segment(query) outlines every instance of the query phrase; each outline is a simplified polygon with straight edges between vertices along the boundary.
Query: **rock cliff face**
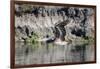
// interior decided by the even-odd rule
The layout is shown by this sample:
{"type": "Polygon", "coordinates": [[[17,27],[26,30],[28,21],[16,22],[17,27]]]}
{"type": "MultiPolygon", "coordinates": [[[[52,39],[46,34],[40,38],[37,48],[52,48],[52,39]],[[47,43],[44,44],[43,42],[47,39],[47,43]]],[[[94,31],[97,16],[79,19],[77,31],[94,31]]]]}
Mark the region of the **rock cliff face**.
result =
{"type": "Polygon", "coordinates": [[[35,36],[34,35],[38,37],[38,39],[49,38],[47,37],[60,38],[61,40],[74,39],[72,40],[79,38],[94,37],[94,9],[92,8],[87,8],[73,7],[57,6],[46,6],[30,5],[26,4],[20,5],[16,4],[15,7],[15,23],[16,41],[20,40],[23,41],[27,39],[27,38],[31,38],[35,36]]]}

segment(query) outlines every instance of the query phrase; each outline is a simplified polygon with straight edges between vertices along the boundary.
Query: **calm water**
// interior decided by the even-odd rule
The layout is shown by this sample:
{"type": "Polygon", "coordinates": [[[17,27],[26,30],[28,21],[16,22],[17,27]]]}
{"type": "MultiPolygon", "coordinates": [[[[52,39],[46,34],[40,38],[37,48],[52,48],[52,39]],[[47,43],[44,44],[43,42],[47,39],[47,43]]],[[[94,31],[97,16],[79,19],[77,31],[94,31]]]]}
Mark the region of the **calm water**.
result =
{"type": "Polygon", "coordinates": [[[16,51],[15,49],[15,64],[18,65],[22,65],[37,64],[44,64],[57,63],[72,62],[78,62],[93,61],[94,59],[94,45],[92,44],[86,44],[82,43],[78,44],[74,43],[69,43],[65,45],[56,45],[53,43],[48,43],[50,44],[44,43],[40,43],[42,42],[34,44],[26,43],[28,44],[17,42],[16,41],[15,47],[16,51]]]}

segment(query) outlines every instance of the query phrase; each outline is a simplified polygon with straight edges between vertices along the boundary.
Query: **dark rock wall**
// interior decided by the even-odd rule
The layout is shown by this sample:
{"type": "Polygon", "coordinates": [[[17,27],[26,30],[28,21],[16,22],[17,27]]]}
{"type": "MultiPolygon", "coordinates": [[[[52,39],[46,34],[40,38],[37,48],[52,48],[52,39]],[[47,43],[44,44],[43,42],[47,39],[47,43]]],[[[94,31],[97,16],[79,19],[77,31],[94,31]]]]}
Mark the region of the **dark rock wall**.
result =
{"type": "Polygon", "coordinates": [[[94,37],[94,10],[91,8],[85,8],[73,7],[57,6],[41,6],[35,5],[37,6],[22,4],[24,5],[15,5],[15,28],[16,36],[16,40],[23,40],[23,39],[31,37],[33,33],[37,34],[41,39],[48,35],[48,36],[52,37],[56,37],[60,38],[60,37],[65,40],[65,39],[70,38],[70,39],[75,38],[80,38],[88,36],[90,37],[94,37]]]}

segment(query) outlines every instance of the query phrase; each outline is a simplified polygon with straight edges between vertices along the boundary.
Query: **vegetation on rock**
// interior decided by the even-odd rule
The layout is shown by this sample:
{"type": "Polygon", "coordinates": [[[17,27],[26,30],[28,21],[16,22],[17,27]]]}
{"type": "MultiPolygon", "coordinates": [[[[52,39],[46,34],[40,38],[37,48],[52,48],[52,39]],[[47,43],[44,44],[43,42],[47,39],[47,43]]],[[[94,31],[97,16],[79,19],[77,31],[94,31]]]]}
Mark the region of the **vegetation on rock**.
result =
{"type": "Polygon", "coordinates": [[[16,13],[15,20],[15,27],[16,37],[16,41],[23,41],[30,42],[34,43],[40,39],[49,38],[51,38],[52,41],[58,39],[58,38],[62,40],[63,41],[70,41],[68,42],[77,41],[93,41],[94,39],[94,17],[93,19],[94,13],[94,9],[90,8],[82,8],[72,7],[68,7],[60,6],[62,7],[56,6],[57,7],[53,6],[41,6],[43,7],[36,5],[34,5],[36,6],[27,4],[19,5],[21,4],[16,4],[15,7],[15,15],[16,13]]]}

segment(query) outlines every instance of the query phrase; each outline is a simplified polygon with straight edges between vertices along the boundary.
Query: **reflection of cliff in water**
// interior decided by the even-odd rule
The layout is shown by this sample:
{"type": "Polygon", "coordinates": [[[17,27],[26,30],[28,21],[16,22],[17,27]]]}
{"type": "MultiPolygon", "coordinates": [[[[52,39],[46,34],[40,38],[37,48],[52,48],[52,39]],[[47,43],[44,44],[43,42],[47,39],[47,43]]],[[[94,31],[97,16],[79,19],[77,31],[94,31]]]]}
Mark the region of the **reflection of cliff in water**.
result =
{"type": "Polygon", "coordinates": [[[46,43],[37,43],[33,45],[32,44],[16,43],[16,47],[15,45],[16,49],[15,62],[17,65],[35,64],[44,64],[53,63],[57,63],[72,62],[78,62],[93,61],[94,59],[94,46],[91,44],[78,44],[78,45],[74,43],[69,44],[60,46],[61,45],[56,45],[53,43],[48,43],[50,44],[46,43]]]}

